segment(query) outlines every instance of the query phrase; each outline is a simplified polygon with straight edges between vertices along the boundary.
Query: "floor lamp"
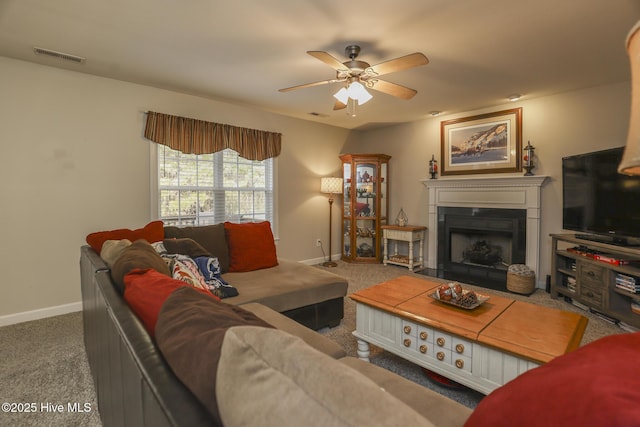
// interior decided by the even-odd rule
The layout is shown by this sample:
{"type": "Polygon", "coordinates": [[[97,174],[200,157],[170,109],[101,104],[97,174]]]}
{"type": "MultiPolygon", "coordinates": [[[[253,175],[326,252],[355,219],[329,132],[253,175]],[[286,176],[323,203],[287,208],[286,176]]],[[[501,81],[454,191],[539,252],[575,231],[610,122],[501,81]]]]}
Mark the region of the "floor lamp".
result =
{"type": "Polygon", "coordinates": [[[332,205],[334,201],[333,196],[336,194],[343,194],[343,179],[335,177],[323,177],[321,180],[321,192],[324,193],[329,194],[329,243],[328,250],[329,256],[328,261],[322,263],[322,266],[329,267],[335,267],[338,265],[331,260],[332,240],[332,205]]]}

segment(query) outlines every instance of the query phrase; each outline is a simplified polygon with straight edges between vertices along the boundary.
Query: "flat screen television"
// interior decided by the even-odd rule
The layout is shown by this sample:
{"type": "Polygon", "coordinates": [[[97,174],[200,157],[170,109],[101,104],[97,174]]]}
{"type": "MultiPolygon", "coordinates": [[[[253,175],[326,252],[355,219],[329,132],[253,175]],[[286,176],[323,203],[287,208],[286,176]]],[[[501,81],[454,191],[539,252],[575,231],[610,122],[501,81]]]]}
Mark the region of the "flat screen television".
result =
{"type": "Polygon", "coordinates": [[[624,147],[610,149],[565,157],[562,160],[563,194],[563,229],[584,233],[577,237],[593,240],[598,240],[616,244],[637,244],[636,239],[640,238],[640,177],[618,174],[617,168],[622,156],[624,147]]]}

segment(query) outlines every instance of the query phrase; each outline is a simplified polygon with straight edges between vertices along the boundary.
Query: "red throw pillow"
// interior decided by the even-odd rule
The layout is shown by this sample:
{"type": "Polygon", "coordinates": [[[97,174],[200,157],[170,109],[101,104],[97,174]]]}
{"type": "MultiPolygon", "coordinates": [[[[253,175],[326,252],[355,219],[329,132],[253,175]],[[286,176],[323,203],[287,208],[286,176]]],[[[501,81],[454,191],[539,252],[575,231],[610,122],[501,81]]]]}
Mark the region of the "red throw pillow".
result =
{"type": "Polygon", "coordinates": [[[482,400],[466,422],[465,427],[489,426],[493,427],[506,426],[530,427],[535,426],[623,426],[640,425],[640,365],[637,360],[640,343],[640,333],[623,333],[602,338],[565,355],[556,358],[546,364],[526,372],[493,392],[482,400]]]}
{"type": "Polygon", "coordinates": [[[118,240],[127,239],[133,242],[140,239],[144,239],[151,243],[162,241],[164,238],[164,225],[162,221],[159,220],[151,222],[142,228],[134,230],[126,229],[120,229],[96,232],[87,235],[86,241],[99,255],[101,251],[103,243],[108,240],[118,240]]]}
{"type": "MultiPolygon", "coordinates": [[[[124,298],[132,310],[141,321],[148,332],[153,338],[155,334],[155,328],[159,313],[165,300],[177,289],[182,287],[189,286],[187,283],[167,276],[152,269],[140,270],[142,269],[136,269],[125,275],[124,280],[125,285],[124,298]]],[[[197,288],[193,288],[215,299],[220,299],[207,291],[197,288]]]]}
{"type": "Polygon", "coordinates": [[[237,223],[225,222],[224,224],[230,256],[230,263],[229,272],[244,272],[277,266],[278,264],[275,245],[269,221],[253,223],[237,223]]]}

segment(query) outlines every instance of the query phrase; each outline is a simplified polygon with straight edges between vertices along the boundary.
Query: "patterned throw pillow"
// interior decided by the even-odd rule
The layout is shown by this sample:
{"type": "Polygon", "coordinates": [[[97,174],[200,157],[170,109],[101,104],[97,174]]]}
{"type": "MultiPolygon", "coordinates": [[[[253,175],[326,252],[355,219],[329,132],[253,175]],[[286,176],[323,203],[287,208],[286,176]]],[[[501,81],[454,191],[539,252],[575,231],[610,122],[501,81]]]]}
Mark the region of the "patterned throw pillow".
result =
{"type": "Polygon", "coordinates": [[[226,282],[221,276],[221,267],[217,257],[202,257],[196,257],[194,260],[200,271],[204,277],[205,281],[210,292],[222,299],[232,297],[239,295],[237,289],[226,282]]]}
{"type": "Polygon", "coordinates": [[[203,276],[200,272],[198,267],[193,259],[184,255],[177,254],[167,256],[172,259],[171,266],[171,272],[174,279],[180,280],[198,289],[209,290],[203,276]]]}

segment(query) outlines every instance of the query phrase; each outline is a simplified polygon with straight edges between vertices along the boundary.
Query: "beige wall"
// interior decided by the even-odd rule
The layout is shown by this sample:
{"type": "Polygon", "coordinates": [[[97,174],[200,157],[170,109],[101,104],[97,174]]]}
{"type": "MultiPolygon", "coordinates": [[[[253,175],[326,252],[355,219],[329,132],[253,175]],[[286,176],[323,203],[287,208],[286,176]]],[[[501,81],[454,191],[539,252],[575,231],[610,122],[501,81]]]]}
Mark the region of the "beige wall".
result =
{"type": "Polygon", "coordinates": [[[278,252],[280,256],[297,260],[318,259],[323,255],[315,245],[316,237],[328,240],[328,205],[326,197],[319,193],[319,176],[340,174],[339,154],[349,134],[346,130],[187,95],[28,63],[0,57],[0,150],[3,159],[0,169],[1,200],[0,221],[4,228],[0,257],[3,261],[0,304],[0,325],[14,314],[80,302],[78,259],[80,247],[88,233],[99,230],[141,227],[155,216],[150,207],[150,167],[149,142],[142,137],[145,111],[150,110],[283,133],[283,149],[278,161],[278,252]]]}
{"type": "MultiPolygon", "coordinates": [[[[88,233],[98,230],[141,227],[154,217],[150,207],[150,167],[149,144],[142,136],[144,112],[150,110],[283,133],[283,151],[278,160],[277,231],[279,256],[297,260],[319,260],[323,255],[314,243],[319,236],[327,246],[328,212],[327,198],[319,193],[319,176],[340,175],[339,154],[349,152],[382,152],[392,155],[390,183],[392,219],[402,206],[412,223],[424,224],[426,220],[426,192],[419,180],[427,177],[427,161],[433,153],[439,158],[439,124],[441,120],[495,110],[491,109],[434,118],[378,130],[354,132],[193,96],[41,66],[0,57],[0,147],[3,161],[0,170],[1,205],[0,222],[4,227],[3,244],[0,248],[3,270],[0,303],[0,325],[23,317],[35,318],[56,313],[49,308],[79,309],[79,249],[88,233]]],[[[550,175],[552,181],[543,189],[543,245],[549,247],[548,233],[560,231],[560,158],[565,155],[624,144],[629,112],[629,84],[625,83],[505,105],[503,108],[524,107],[523,137],[536,146],[540,164],[535,173],[550,175]]],[[[334,211],[333,253],[339,252],[339,206],[334,211]]],[[[545,274],[549,269],[549,257],[544,253],[542,267],[545,274]]]]}
{"type": "Polygon", "coordinates": [[[345,150],[363,152],[381,152],[393,156],[390,165],[391,190],[390,207],[391,221],[395,219],[398,212],[402,207],[412,224],[427,225],[427,192],[420,180],[428,178],[428,161],[434,153],[436,158],[440,160],[440,121],[517,107],[523,107],[523,135],[524,145],[529,140],[536,149],[537,165],[535,175],[549,175],[548,180],[542,190],[541,252],[541,283],[550,271],[551,258],[549,253],[551,245],[549,234],[562,231],[562,202],[561,157],[569,155],[625,145],[630,109],[630,83],[619,84],[592,88],[584,90],[510,103],[493,108],[474,111],[462,114],[429,117],[421,121],[366,132],[361,137],[360,141],[349,143],[345,150]]]}

